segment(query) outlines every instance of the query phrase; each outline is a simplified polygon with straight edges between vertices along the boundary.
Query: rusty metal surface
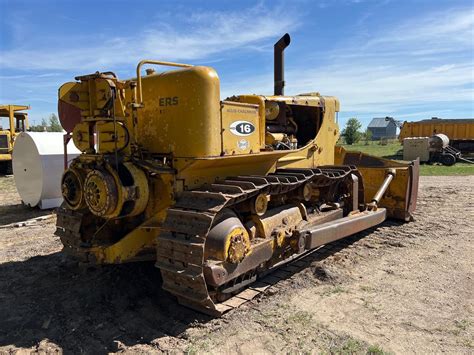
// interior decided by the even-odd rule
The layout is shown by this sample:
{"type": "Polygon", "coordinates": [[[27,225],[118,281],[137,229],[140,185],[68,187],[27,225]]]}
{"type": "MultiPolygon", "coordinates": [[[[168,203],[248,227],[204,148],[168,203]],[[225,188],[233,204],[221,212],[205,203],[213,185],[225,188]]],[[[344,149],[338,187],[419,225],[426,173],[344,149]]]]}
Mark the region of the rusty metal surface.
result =
{"type": "Polygon", "coordinates": [[[234,269],[229,270],[224,267],[222,263],[209,263],[205,265],[203,270],[207,284],[214,286],[221,286],[240,275],[241,275],[258,267],[262,263],[270,259],[273,253],[271,240],[265,240],[252,249],[252,253],[245,258],[242,262],[236,265],[234,269]]]}
{"type": "Polygon", "coordinates": [[[77,107],[73,105],[62,100],[58,100],[58,114],[61,125],[66,131],[67,133],[71,133],[76,125],[81,122],[82,118],[81,114],[81,110],[77,107]]]}
{"type": "Polygon", "coordinates": [[[368,211],[362,212],[356,215],[353,215],[322,224],[299,232],[306,235],[306,249],[312,249],[343,238],[374,226],[382,222],[386,219],[386,210],[382,208],[375,211],[368,211]]]}
{"type": "Polygon", "coordinates": [[[408,216],[405,217],[405,221],[411,218],[411,214],[415,211],[418,194],[419,184],[419,163],[420,165],[419,159],[415,159],[409,169],[410,175],[409,195],[407,199],[408,205],[406,208],[408,216]]]}
{"type": "MultiPolygon", "coordinates": [[[[349,177],[356,170],[350,166],[315,169],[305,169],[279,170],[267,176],[244,176],[232,177],[222,182],[208,186],[197,191],[187,191],[169,211],[163,225],[163,231],[157,239],[157,260],[156,265],[161,271],[163,279],[163,288],[176,296],[180,303],[213,316],[220,315],[248,301],[249,296],[247,292],[243,298],[237,294],[221,303],[219,301],[217,285],[226,285],[222,280],[227,282],[238,279],[244,284],[255,277],[257,263],[269,259],[272,255],[262,246],[262,252],[249,259],[248,264],[244,258],[240,266],[226,264],[214,265],[207,262],[204,257],[206,239],[215,218],[219,212],[236,204],[241,203],[263,192],[270,195],[277,195],[295,191],[310,181],[318,186],[328,186],[349,177]]],[[[266,282],[271,282],[271,278],[265,277],[266,282]]]]}

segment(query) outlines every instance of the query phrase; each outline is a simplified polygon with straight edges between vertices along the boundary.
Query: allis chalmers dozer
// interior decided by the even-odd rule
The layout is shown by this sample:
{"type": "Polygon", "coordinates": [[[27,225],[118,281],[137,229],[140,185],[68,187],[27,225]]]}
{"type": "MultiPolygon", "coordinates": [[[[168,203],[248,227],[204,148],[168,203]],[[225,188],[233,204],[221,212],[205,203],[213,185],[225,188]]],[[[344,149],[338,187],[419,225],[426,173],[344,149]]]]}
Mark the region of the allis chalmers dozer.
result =
{"type": "Polygon", "coordinates": [[[340,133],[335,117],[340,108],[337,98],[313,93],[284,96],[283,51],[291,40],[287,33],[275,45],[275,91],[273,96],[253,95],[233,96],[221,101],[218,75],[211,67],[147,60],[140,61],[135,78],[123,81],[110,71],[75,77],[76,81],[63,84],[59,90],[59,112],[61,123],[82,154],[73,160],[62,179],[63,205],[58,211],[57,232],[66,250],[87,263],[112,264],[151,259],[161,271],[164,289],[175,295],[180,303],[210,314],[219,315],[233,307],[233,300],[261,276],[317,247],[377,225],[388,217],[408,221],[415,207],[418,187],[418,162],[401,163],[343,150],[336,146],[340,133]],[[151,69],[142,77],[143,65],[164,65],[178,68],[157,74],[151,69]]]}

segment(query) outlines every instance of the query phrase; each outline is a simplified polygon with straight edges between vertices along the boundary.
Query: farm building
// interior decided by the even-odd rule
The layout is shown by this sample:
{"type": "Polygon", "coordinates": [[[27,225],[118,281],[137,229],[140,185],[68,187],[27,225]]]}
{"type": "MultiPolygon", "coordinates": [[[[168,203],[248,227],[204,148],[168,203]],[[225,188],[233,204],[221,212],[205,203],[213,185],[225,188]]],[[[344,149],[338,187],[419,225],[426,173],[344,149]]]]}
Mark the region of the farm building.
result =
{"type": "Polygon", "coordinates": [[[396,138],[397,123],[394,118],[390,117],[383,117],[381,118],[373,118],[368,126],[368,130],[372,133],[372,140],[379,140],[383,138],[393,139],[396,138]]]}

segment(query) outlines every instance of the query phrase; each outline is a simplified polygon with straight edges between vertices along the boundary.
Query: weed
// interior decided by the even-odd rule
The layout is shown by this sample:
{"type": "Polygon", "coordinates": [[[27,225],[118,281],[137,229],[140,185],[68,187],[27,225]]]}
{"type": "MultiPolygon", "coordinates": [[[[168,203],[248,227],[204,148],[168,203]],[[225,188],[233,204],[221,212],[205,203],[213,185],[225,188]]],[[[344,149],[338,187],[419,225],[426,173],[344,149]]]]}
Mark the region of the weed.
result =
{"type": "Polygon", "coordinates": [[[363,349],[364,347],[362,343],[355,339],[351,338],[349,338],[341,345],[335,348],[330,349],[330,354],[341,355],[346,355],[360,353],[363,349]]]}
{"type": "Polygon", "coordinates": [[[305,311],[298,311],[288,316],[287,320],[288,322],[292,322],[300,324],[303,326],[308,326],[311,324],[312,320],[312,314],[309,313],[305,311]]]}
{"type": "Polygon", "coordinates": [[[459,343],[463,346],[471,349],[474,348],[474,343],[469,339],[462,339],[459,343]]]}
{"type": "Polygon", "coordinates": [[[205,339],[191,338],[189,344],[184,351],[185,354],[190,355],[195,355],[199,353],[208,352],[210,349],[209,339],[205,339]]]}
{"type": "Polygon", "coordinates": [[[454,323],[457,328],[463,331],[467,329],[471,324],[472,323],[468,320],[462,319],[464,320],[458,321],[457,319],[454,323]]]}
{"type": "Polygon", "coordinates": [[[330,295],[342,293],[347,292],[342,286],[337,285],[337,286],[334,287],[330,289],[323,292],[322,295],[325,296],[330,296],[330,295]]]}
{"type": "Polygon", "coordinates": [[[370,345],[367,349],[366,354],[369,355],[382,355],[387,354],[387,353],[383,351],[383,350],[380,346],[376,345],[370,345]]]}

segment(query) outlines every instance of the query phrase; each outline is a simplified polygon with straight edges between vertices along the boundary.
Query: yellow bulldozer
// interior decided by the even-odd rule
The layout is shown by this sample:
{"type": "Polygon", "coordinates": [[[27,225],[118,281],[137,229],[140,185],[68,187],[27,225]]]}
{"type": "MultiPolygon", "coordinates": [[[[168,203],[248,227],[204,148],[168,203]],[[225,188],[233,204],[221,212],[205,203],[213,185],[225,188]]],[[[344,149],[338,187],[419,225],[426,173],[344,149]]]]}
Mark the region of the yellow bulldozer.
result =
{"type": "Polygon", "coordinates": [[[17,105],[0,105],[0,174],[6,174],[8,175],[13,173],[12,168],[12,154],[15,137],[21,132],[28,130],[28,115],[25,111],[31,108],[29,106],[17,105]],[[3,117],[6,119],[8,127],[3,127],[2,122],[3,117]]]}
{"type": "Polygon", "coordinates": [[[286,34],[274,45],[275,67],[275,95],[238,95],[221,100],[219,76],[211,67],[150,60],[141,60],[136,69],[136,78],[120,81],[113,72],[99,72],[78,77],[60,87],[58,108],[60,121],[66,131],[65,142],[71,139],[82,153],[72,161],[62,177],[63,206],[58,210],[57,231],[65,250],[86,263],[112,264],[146,260],[153,261],[161,272],[164,289],[175,295],[180,303],[208,314],[219,315],[233,308],[237,300],[248,299],[252,284],[269,272],[320,246],[380,224],[388,217],[408,221],[415,207],[418,187],[418,162],[397,162],[346,151],[336,146],[340,133],[336,120],[340,102],[334,97],[323,96],[316,92],[289,96],[284,95],[283,52],[290,42],[290,36],[286,34]],[[158,73],[151,69],[152,65],[176,68],[158,73]]]}

